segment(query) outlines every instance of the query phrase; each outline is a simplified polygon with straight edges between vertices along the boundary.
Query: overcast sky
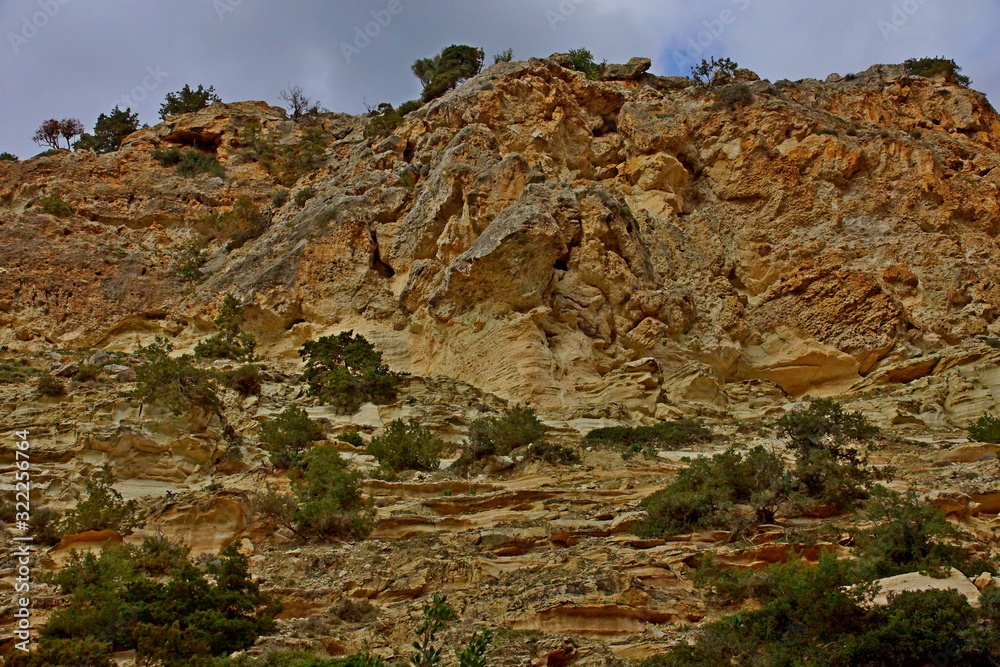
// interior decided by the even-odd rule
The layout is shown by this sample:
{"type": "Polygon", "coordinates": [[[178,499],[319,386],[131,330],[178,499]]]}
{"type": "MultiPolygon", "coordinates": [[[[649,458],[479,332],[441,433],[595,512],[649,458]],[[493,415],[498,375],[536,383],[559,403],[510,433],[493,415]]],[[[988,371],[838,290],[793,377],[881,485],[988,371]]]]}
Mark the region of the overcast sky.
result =
{"type": "Polygon", "coordinates": [[[386,100],[395,104],[418,97],[420,86],[408,67],[415,59],[433,54],[452,43],[482,46],[491,64],[493,54],[512,46],[516,60],[586,46],[599,61],[622,62],[635,55],[651,57],[656,74],[685,74],[700,58],[728,56],[772,81],[860,71],[875,63],[898,63],[910,57],[942,55],[955,59],[995,104],[1000,97],[1000,11],[995,0],[507,0],[501,2],[443,0],[0,0],[0,86],[0,149],[26,158],[43,150],[30,141],[36,127],[47,118],[77,117],[90,129],[99,115],[120,103],[139,112],[141,122],[154,124],[165,94],[189,84],[214,85],[224,101],[265,100],[278,105],[278,92],[296,83],[330,110],[357,113],[386,100]]]}

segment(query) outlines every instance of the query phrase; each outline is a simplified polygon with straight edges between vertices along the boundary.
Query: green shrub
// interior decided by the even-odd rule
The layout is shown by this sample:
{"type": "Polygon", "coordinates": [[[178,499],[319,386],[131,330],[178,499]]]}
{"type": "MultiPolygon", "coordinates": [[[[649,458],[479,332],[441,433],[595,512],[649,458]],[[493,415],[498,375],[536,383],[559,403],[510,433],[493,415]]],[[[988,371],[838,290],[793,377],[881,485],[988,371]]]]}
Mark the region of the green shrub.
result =
{"type": "Polygon", "coordinates": [[[366,140],[380,139],[384,138],[392,134],[395,130],[403,121],[403,115],[390,104],[386,103],[382,103],[377,108],[363,130],[363,135],[366,140]]]}
{"type": "Polygon", "coordinates": [[[703,60],[691,69],[691,74],[693,79],[704,86],[713,88],[717,85],[724,84],[730,82],[739,68],[737,63],[728,58],[724,58],[717,60],[713,57],[709,60],[703,60]]]}
{"type": "Polygon", "coordinates": [[[492,455],[508,456],[517,450],[521,450],[526,460],[538,460],[556,464],[561,464],[579,461],[579,456],[573,448],[550,442],[547,438],[547,428],[538,419],[533,409],[527,406],[515,406],[504,410],[501,415],[479,418],[470,425],[468,444],[461,457],[452,465],[452,469],[461,474],[465,474],[474,463],[492,455]]]}
{"type": "Polygon", "coordinates": [[[343,657],[326,659],[317,657],[304,651],[276,651],[260,656],[243,655],[236,658],[226,658],[215,663],[211,667],[384,667],[384,660],[366,653],[349,655],[343,657]]]}
{"type": "Polygon", "coordinates": [[[262,165],[268,173],[282,185],[291,186],[302,177],[319,169],[326,158],[326,151],[330,141],[330,137],[321,126],[309,127],[302,131],[296,142],[281,144],[271,136],[265,137],[259,125],[252,124],[243,128],[240,135],[240,143],[244,147],[242,154],[262,165]]]}
{"type": "Polygon", "coordinates": [[[383,434],[372,439],[367,451],[379,461],[380,467],[388,471],[396,472],[406,470],[432,471],[438,469],[440,462],[440,455],[444,445],[443,441],[415,420],[405,421],[396,419],[386,427],[383,434]]]}
{"type": "Polygon", "coordinates": [[[295,194],[294,201],[297,206],[302,207],[311,199],[316,196],[317,192],[315,188],[311,186],[301,189],[295,194]]]}
{"type": "Polygon", "coordinates": [[[86,667],[116,667],[117,663],[109,657],[113,649],[110,644],[88,638],[64,639],[55,639],[44,637],[31,652],[26,653],[16,649],[6,655],[4,664],[11,667],[46,667],[61,666],[86,667]]]}
{"type": "Polygon", "coordinates": [[[539,444],[545,441],[548,429],[539,420],[534,410],[527,406],[517,406],[505,409],[503,413],[497,416],[481,417],[470,424],[468,437],[473,456],[477,459],[490,455],[498,455],[507,456],[513,451],[533,443],[539,444]]]}
{"type": "Polygon", "coordinates": [[[36,542],[46,546],[52,546],[58,543],[63,536],[61,515],[58,511],[47,508],[38,508],[31,511],[28,522],[29,532],[34,538],[36,542]]]}
{"type": "Polygon", "coordinates": [[[92,475],[86,482],[86,497],[82,498],[78,493],[76,507],[66,513],[58,528],[64,535],[94,530],[114,530],[123,535],[129,535],[146,522],[141,516],[137,500],[124,501],[120,493],[111,486],[113,479],[109,469],[105,467],[99,472],[92,475]]]}
{"type": "Polygon", "coordinates": [[[1000,443],[1000,419],[990,414],[984,414],[969,428],[968,433],[969,439],[975,441],[991,443],[1000,443]]]}
{"type": "Polygon", "coordinates": [[[341,441],[352,445],[359,448],[364,446],[364,442],[360,434],[356,431],[351,431],[340,434],[337,438],[341,441]]]}
{"type": "Polygon", "coordinates": [[[336,451],[325,447],[311,449],[304,455],[302,468],[297,470],[293,480],[293,489],[300,504],[294,515],[293,519],[300,533],[323,538],[363,538],[370,533],[373,525],[374,507],[371,499],[363,497],[360,484],[362,479],[360,473],[349,471],[336,451]]]}
{"type": "Polygon", "coordinates": [[[177,147],[173,147],[166,149],[154,149],[150,152],[150,156],[155,160],[164,168],[174,167],[180,163],[182,159],[181,150],[177,147]]]}
{"type": "Polygon", "coordinates": [[[219,314],[214,321],[219,330],[219,333],[197,344],[194,349],[194,354],[197,359],[204,360],[229,359],[236,360],[249,360],[253,358],[256,342],[252,335],[240,332],[245,312],[245,305],[229,293],[224,299],[219,314]]]}
{"type": "Polygon", "coordinates": [[[410,659],[410,664],[414,667],[430,667],[440,664],[443,649],[435,645],[438,635],[445,627],[448,622],[456,619],[457,615],[452,607],[448,604],[445,596],[435,593],[429,603],[423,606],[421,623],[417,631],[417,640],[412,644],[416,652],[410,659]]]}
{"type": "Polygon", "coordinates": [[[585,48],[571,49],[568,54],[572,60],[574,70],[584,73],[588,79],[598,79],[605,69],[606,63],[597,64],[591,52],[585,48]]]}
{"type": "Polygon", "coordinates": [[[185,177],[192,177],[202,173],[206,173],[215,177],[225,177],[225,167],[219,163],[215,155],[203,152],[193,148],[187,148],[182,151],[178,148],[174,147],[167,149],[155,149],[149,154],[164,167],[175,167],[178,174],[185,177]]]}
{"type": "Polygon", "coordinates": [[[117,151],[128,136],[139,129],[138,113],[132,114],[130,107],[123,111],[117,106],[108,114],[100,114],[95,125],[93,134],[84,134],[74,145],[74,150],[91,150],[98,154],[102,154],[117,151]]]}
{"type": "Polygon", "coordinates": [[[235,391],[244,397],[259,395],[263,387],[263,383],[260,372],[260,366],[253,364],[244,364],[232,370],[224,372],[219,375],[219,379],[223,385],[235,391]]]}
{"type": "Polygon", "coordinates": [[[492,633],[488,630],[484,630],[473,635],[464,649],[460,652],[456,650],[456,656],[458,659],[459,667],[487,667],[488,661],[488,653],[492,640],[492,633]]]}
{"type": "Polygon", "coordinates": [[[819,399],[810,403],[807,407],[795,410],[779,418],[775,425],[780,435],[789,439],[793,449],[800,451],[824,447],[831,439],[867,441],[879,435],[879,429],[873,425],[859,412],[845,412],[841,406],[831,399],[819,399]]]}
{"type": "Polygon", "coordinates": [[[798,560],[774,566],[749,576],[743,592],[759,601],[753,608],[705,625],[695,636],[694,642],[681,644],[665,655],[644,661],[643,667],[714,665],[833,665],[900,666],[942,664],[935,655],[962,665],[990,665],[1000,651],[996,608],[1000,591],[985,591],[978,610],[970,606],[965,597],[955,590],[910,591],[891,595],[887,604],[875,606],[863,603],[873,591],[873,586],[857,580],[857,569],[848,561],[838,561],[831,555],[822,557],[818,568],[810,567],[798,560]]]}
{"type": "Polygon", "coordinates": [[[871,526],[853,530],[856,554],[872,578],[881,578],[914,571],[943,571],[950,567],[956,567],[971,576],[987,571],[996,571],[993,564],[974,557],[956,543],[963,538],[970,540],[970,536],[949,523],[944,513],[932,505],[922,501],[913,490],[904,495],[877,486],[866,510],[871,526]]]}
{"type": "Polygon", "coordinates": [[[513,59],[513,48],[508,48],[500,53],[493,56],[494,64],[497,64],[503,62],[511,62],[513,59]]]}
{"type": "Polygon", "coordinates": [[[405,116],[413,111],[420,109],[423,105],[420,100],[411,100],[400,105],[397,110],[400,115],[405,116]]]}
{"type": "Polygon", "coordinates": [[[800,454],[796,461],[794,469],[793,500],[799,509],[808,511],[821,507],[844,511],[854,508],[858,502],[865,499],[878,477],[873,469],[867,465],[866,459],[852,455],[845,457],[838,457],[833,451],[825,449],[817,449],[800,454]]]}
{"type": "Polygon", "coordinates": [[[291,525],[298,504],[294,496],[281,493],[268,486],[262,491],[251,494],[248,499],[249,513],[252,520],[263,519],[273,521],[276,525],[283,526],[291,525]]]}
{"type": "Polygon", "coordinates": [[[274,191],[271,198],[271,203],[274,208],[282,208],[290,199],[290,191],[284,188],[279,188],[274,191]]]}
{"type": "Polygon", "coordinates": [[[411,69],[423,85],[421,100],[425,103],[442,96],[465,81],[481,72],[485,55],[482,49],[464,45],[450,45],[435,57],[416,60],[411,69]]]}
{"type": "Polygon", "coordinates": [[[201,269],[207,263],[208,258],[205,252],[205,244],[203,240],[196,239],[184,246],[177,255],[173,268],[180,277],[186,281],[196,282],[201,280],[204,276],[201,269]]]}
{"type": "Polygon", "coordinates": [[[971,85],[972,81],[968,76],[960,74],[962,68],[956,64],[954,60],[945,58],[940,56],[931,58],[912,58],[905,61],[904,65],[908,74],[913,76],[932,77],[943,72],[949,73],[957,83],[967,87],[971,85]]]}
{"type": "Polygon", "coordinates": [[[738,528],[743,523],[771,523],[778,505],[787,496],[790,480],[782,459],[759,445],[743,454],[733,449],[709,458],[695,459],[679,472],[671,485],[645,498],[642,503],[648,514],[638,529],[639,535],[652,536],[670,535],[701,528],[738,528]],[[747,511],[741,515],[737,505],[747,506],[747,511]]]}
{"type": "MultiPolygon", "coordinates": [[[[41,632],[40,650],[59,641],[76,640],[103,643],[113,651],[136,650],[139,662],[174,667],[211,663],[205,660],[211,656],[221,656],[250,647],[259,636],[274,631],[273,617],[281,608],[277,601],[262,593],[249,574],[247,559],[232,545],[224,549],[218,558],[207,563],[204,574],[187,559],[187,549],[177,551],[146,543],[143,547],[121,546],[105,548],[99,556],[74,554],[67,566],[52,578],[70,598],[69,606],[53,614],[41,632]]],[[[55,664],[92,664],[71,662],[55,664]]]]}
{"type": "Polygon", "coordinates": [[[225,177],[225,167],[219,163],[216,155],[205,153],[196,149],[187,149],[181,153],[181,159],[176,168],[178,174],[185,177],[193,177],[203,173],[215,177],[225,177]]]}
{"type": "Polygon", "coordinates": [[[174,413],[179,414],[192,407],[200,407],[213,411],[219,411],[221,404],[215,389],[214,374],[194,365],[190,357],[186,355],[176,358],[169,357],[173,346],[158,337],[155,342],[146,347],[140,347],[136,352],[145,360],[136,368],[137,386],[132,395],[143,403],[158,402],[170,408],[174,413]]]}
{"type": "Polygon", "coordinates": [[[73,214],[73,209],[68,203],[55,194],[51,194],[41,198],[34,204],[45,213],[60,218],[67,217],[73,214]]]}
{"type": "Polygon", "coordinates": [[[90,382],[99,379],[102,371],[102,367],[95,364],[85,363],[79,363],[73,378],[79,382],[90,382]]]}
{"type": "Polygon", "coordinates": [[[0,383],[23,383],[29,378],[37,375],[37,370],[31,367],[26,359],[18,359],[7,362],[0,363],[0,383]]]}
{"type": "Polygon", "coordinates": [[[826,504],[844,511],[866,497],[877,476],[860,447],[879,435],[880,431],[859,412],[845,412],[840,405],[829,399],[821,399],[781,417],[776,423],[778,434],[788,439],[789,447],[796,455],[794,491],[802,504],[826,504]]]}
{"type": "Polygon", "coordinates": [[[256,342],[252,335],[245,333],[241,333],[231,337],[221,334],[217,334],[197,344],[195,348],[195,357],[201,360],[226,359],[238,360],[253,359],[256,342]]]}
{"type": "Polygon", "coordinates": [[[65,395],[66,391],[65,385],[58,379],[47,372],[39,376],[36,392],[43,396],[55,397],[65,395]]]}
{"type": "Polygon", "coordinates": [[[599,445],[619,446],[635,451],[673,450],[699,443],[711,442],[715,436],[712,431],[699,422],[687,419],[660,423],[653,426],[631,427],[609,427],[592,430],[585,437],[585,441],[599,445]]]}
{"type": "Polygon", "coordinates": [[[354,412],[363,402],[387,403],[395,398],[400,376],[382,363],[382,356],[363,336],[347,331],[335,336],[327,336],[304,344],[299,353],[306,361],[303,378],[309,385],[309,393],[344,412],[354,412]]]}
{"type": "Polygon", "coordinates": [[[262,424],[260,438],[264,449],[270,453],[271,463],[278,468],[287,468],[301,463],[303,453],[316,441],[322,439],[323,433],[321,427],[309,417],[304,409],[293,406],[287,408],[276,417],[262,424]]]}
{"type": "Polygon", "coordinates": [[[0,161],[18,162],[19,158],[15,155],[11,153],[7,152],[2,152],[0,155],[0,161]]]}
{"type": "Polygon", "coordinates": [[[168,116],[194,112],[205,108],[211,104],[221,102],[220,98],[215,92],[214,85],[206,89],[200,84],[195,90],[186,84],[181,91],[166,94],[165,102],[161,105],[159,113],[160,118],[165,120],[168,116]]]}

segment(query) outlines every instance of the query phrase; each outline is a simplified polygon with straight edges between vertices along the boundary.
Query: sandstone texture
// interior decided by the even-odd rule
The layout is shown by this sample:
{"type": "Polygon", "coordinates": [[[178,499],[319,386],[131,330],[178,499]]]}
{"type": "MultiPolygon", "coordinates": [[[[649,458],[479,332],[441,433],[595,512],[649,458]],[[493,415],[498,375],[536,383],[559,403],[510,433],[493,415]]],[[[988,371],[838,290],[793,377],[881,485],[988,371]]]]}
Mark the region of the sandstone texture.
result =
{"type": "MultiPolygon", "coordinates": [[[[812,398],[832,396],[886,430],[872,463],[897,472],[889,487],[914,490],[973,536],[978,553],[996,553],[1000,531],[998,444],[969,442],[966,428],[984,414],[1000,415],[1000,118],[985,97],[944,78],[908,77],[901,66],[878,65],[851,78],[770,83],[743,69],[735,77],[753,96],[735,105],[684,78],[654,76],[648,59],[636,58],[590,80],[556,57],[498,64],[411,114],[387,137],[365,138],[369,117],[327,113],[297,122],[262,102],[218,104],[136,132],[113,154],[60,151],[17,163],[0,161],[0,431],[30,430],[36,501],[57,511],[72,508],[89,475],[107,466],[122,497],[138,501],[148,521],[131,536],[105,530],[72,535],[38,556],[41,567],[56,571],[77,553],[163,534],[204,559],[233,543],[250,558],[254,576],[285,605],[276,632],[251,649],[296,648],[333,656],[370,648],[382,657],[406,659],[421,608],[434,593],[447,594],[462,621],[444,637],[454,643],[474,627],[498,632],[497,665],[625,666],[663,652],[718,616],[690,573],[709,554],[726,567],[759,569],[797,557],[814,564],[825,553],[849,555],[850,536],[832,533],[827,518],[777,510],[773,523],[742,534],[718,529],[649,540],[634,534],[645,514],[641,503],[692,459],[757,444],[781,450],[772,421],[812,398]],[[363,482],[376,507],[374,532],[362,542],[312,541],[260,515],[254,501],[261,490],[290,491],[290,477],[271,468],[260,441],[260,420],[302,406],[363,482]],[[220,408],[180,410],[136,400],[137,347],[165,337],[182,354],[217,331],[213,322],[227,293],[247,303],[243,330],[257,338],[262,387],[255,396],[220,387],[220,408]],[[345,414],[309,395],[297,350],[308,340],[350,330],[364,335],[404,377],[396,400],[345,414]],[[520,402],[536,408],[554,443],[575,449],[581,460],[563,465],[497,455],[461,476],[445,468],[461,455],[471,423],[520,402]],[[448,444],[441,470],[381,478],[374,457],[337,437],[355,431],[366,445],[396,419],[420,421],[448,444]],[[697,417],[717,431],[717,439],[643,457],[592,445],[582,437],[599,427],[648,425],[697,417]],[[324,147],[317,168],[283,179],[253,152],[254,131],[279,149],[319,138],[324,147]],[[240,196],[252,199],[268,221],[259,237],[232,249],[217,223],[240,196]],[[210,152],[225,166],[225,177],[184,177],[154,159],[153,151],[176,148],[210,152]],[[40,396],[34,378],[46,371],[67,384],[64,396],[40,396]],[[42,209],[54,195],[73,209],[61,218],[42,209]],[[203,253],[195,278],[179,269],[196,252],[203,253]],[[100,368],[97,377],[83,378],[84,364],[100,368]]],[[[975,601],[993,577],[929,579],[917,573],[885,581],[884,592],[950,586],[975,601]]],[[[53,586],[38,586],[37,623],[66,601],[53,586]]],[[[0,455],[4,484],[15,468],[15,450],[4,440],[0,455]]],[[[0,558],[0,591],[13,588],[14,559],[0,558]]],[[[12,531],[1,527],[0,546],[13,553],[12,531]]]]}

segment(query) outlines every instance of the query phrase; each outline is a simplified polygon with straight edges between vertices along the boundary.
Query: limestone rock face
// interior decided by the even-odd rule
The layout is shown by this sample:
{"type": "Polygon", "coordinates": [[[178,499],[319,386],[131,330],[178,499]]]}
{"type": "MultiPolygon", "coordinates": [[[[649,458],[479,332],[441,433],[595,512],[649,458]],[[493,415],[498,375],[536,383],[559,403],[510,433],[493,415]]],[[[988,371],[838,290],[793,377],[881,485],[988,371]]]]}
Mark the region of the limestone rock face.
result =
{"type": "MultiPolygon", "coordinates": [[[[549,409],[613,403],[644,415],[718,411],[745,382],[770,381],[791,397],[837,394],[905,359],[946,349],[974,336],[1000,336],[999,209],[1000,119],[983,96],[942,79],[907,77],[901,67],[879,65],[854,77],[771,84],[741,71],[754,99],[731,109],[682,80],[652,76],[644,58],[608,67],[604,82],[589,80],[560,57],[499,64],[411,114],[386,139],[364,139],[365,118],[328,114],[307,126],[262,103],[220,104],[134,133],[119,152],[101,156],[65,152],[0,167],[0,344],[30,351],[53,345],[128,348],[159,333],[185,346],[206,335],[222,294],[232,292],[250,302],[250,328],[267,354],[290,357],[306,339],[352,328],[377,343],[390,366],[419,375],[448,375],[509,399],[527,400],[549,409]],[[303,205],[270,200],[278,181],[244,146],[250,126],[280,147],[318,132],[327,146],[321,165],[289,189],[313,188],[316,194],[303,205]],[[251,197],[273,220],[261,237],[232,252],[206,228],[205,215],[225,211],[240,194],[251,197]],[[196,147],[215,154],[227,169],[227,178],[181,177],[152,159],[152,149],[196,147]],[[183,250],[200,238],[206,242],[205,280],[187,289],[176,267],[183,250]],[[74,213],[61,219],[42,212],[40,198],[63,197],[74,213]]],[[[207,454],[192,443],[176,456],[196,462],[207,454]]],[[[921,362],[897,373],[931,373],[921,362]]]]}

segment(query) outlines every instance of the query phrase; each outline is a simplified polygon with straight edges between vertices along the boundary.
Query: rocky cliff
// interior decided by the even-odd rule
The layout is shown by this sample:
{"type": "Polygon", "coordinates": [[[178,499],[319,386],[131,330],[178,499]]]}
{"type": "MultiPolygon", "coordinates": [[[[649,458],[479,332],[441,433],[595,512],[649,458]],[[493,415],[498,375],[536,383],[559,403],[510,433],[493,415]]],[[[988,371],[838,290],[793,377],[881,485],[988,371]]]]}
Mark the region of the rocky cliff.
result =
{"type": "Polygon", "coordinates": [[[1000,279],[997,272],[999,118],[984,96],[947,81],[905,76],[901,68],[877,67],[849,78],[770,83],[748,75],[750,98],[730,103],[687,82],[634,72],[624,81],[592,81],[552,60],[497,64],[455,91],[413,113],[386,139],[364,139],[365,118],[328,114],[318,122],[326,146],[321,165],[290,187],[318,193],[304,205],[269,203],[278,180],[246,154],[246,127],[279,144],[293,144],[307,129],[262,103],[219,105],[138,132],[115,154],[65,153],[0,166],[0,299],[3,303],[0,342],[18,348],[95,346],[125,348],[156,332],[187,342],[205,334],[223,293],[232,292],[253,304],[252,330],[275,354],[290,353],[303,339],[351,327],[378,342],[392,366],[419,374],[444,374],[503,395],[549,407],[619,403],[653,416],[659,407],[723,409],[733,383],[765,379],[793,396],[839,393],[890,362],[937,350],[978,335],[1000,335],[1000,279]],[[200,224],[208,213],[226,210],[242,194],[274,213],[262,237],[231,253],[200,224]],[[188,146],[213,152],[227,168],[225,177],[184,178],[153,160],[151,150],[188,146]],[[175,272],[176,256],[197,236],[210,238],[204,281],[187,286],[175,272]],[[74,213],[59,219],[38,210],[38,200],[49,194],[66,200],[74,213]]]}
{"type": "MultiPolygon", "coordinates": [[[[554,57],[495,65],[452,92],[408,115],[388,135],[372,137],[369,117],[325,114],[296,121],[262,102],[219,104],[139,130],[114,154],[56,151],[20,163],[0,162],[0,424],[31,430],[38,502],[55,509],[70,508],[87,475],[109,463],[118,491],[141,502],[148,523],[127,541],[160,532],[204,555],[235,541],[250,558],[258,580],[285,604],[278,631],[257,648],[288,647],[339,655],[370,646],[384,656],[405,656],[420,606],[431,593],[445,591],[464,619],[502,632],[493,665],[620,665],[661,652],[714,612],[685,569],[711,548],[730,565],[757,569],[797,554],[814,561],[825,551],[848,553],[814,517],[784,516],[738,543],[724,530],[645,540],[633,535],[642,499],[664,484],[688,456],[714,455],[732,442],[782,447],[773,435],[751,429],[806,397],[835,395],[892,434],[873,461],[901,471],[894,488],[915,487],[974,535],[983,554],[995,550],[1000,504],[995,445],[966,443],[963,429],[985,413],[1000,411],[1000,118],[983,96],[948,79],[911,77],[899,66],[878,66],[849,77],[770,83],[742,69],[735,84],[710,90],[685,79],[647,74],[648,60],[609,68],[603,80],[589,79],[554,57]],[[370,539],[345,545],[305,539],[254,514],[253,491],[289,488],[288,476],[267,467],[257,421],[295,404],[321,422],[325,437],[364,477],[378,510],[370,539]],[[532,403],[558,443],[576,448],[582,461],[568,466],[526,461],[470,479],[445,471],[374,480],[375,459],[335,436],[359,430],[367,442],[394,419],[416,419],[453,444],[463,443],[473,419],[499,410],[508,400],[532,403]],[[260,344],[262,389],[254,396],[221,389],[220,409],[176,412],[134,399],[135,347],[162,335],[184,352],[209,335],[226,293],[247,303],[244,327],[260,344]],[[307,395],[297,351],[305,341],[347,329],[364,334],[406,378],[397,401],[344,415],[307,395]],[[703,416],[720,435],[716,440],[644,459],[581,444],[581,435],[601,426],[645,424],[682,416],[703,416]],[[180,175],[168,154],[190,149],[222,163],[225,175],[180,175]],[[43,369],[70,381],[66,397],[41,397],[27,378],[43,369]],[[98,382],[78,372],[87,361],[102,367],[98,382]]],[[[42,567],[59,568],[72,548],[98,549],[121,534],[77,534],[39,559],[42,567]]],[[[41,617],[66,599],[42,588],[41,617]]],[[[3,450],[3,474],[13,471],[13,455],[3,450]]],[[[8,559],[0,578],[6,587],[14,575],[8,559]]]]}

